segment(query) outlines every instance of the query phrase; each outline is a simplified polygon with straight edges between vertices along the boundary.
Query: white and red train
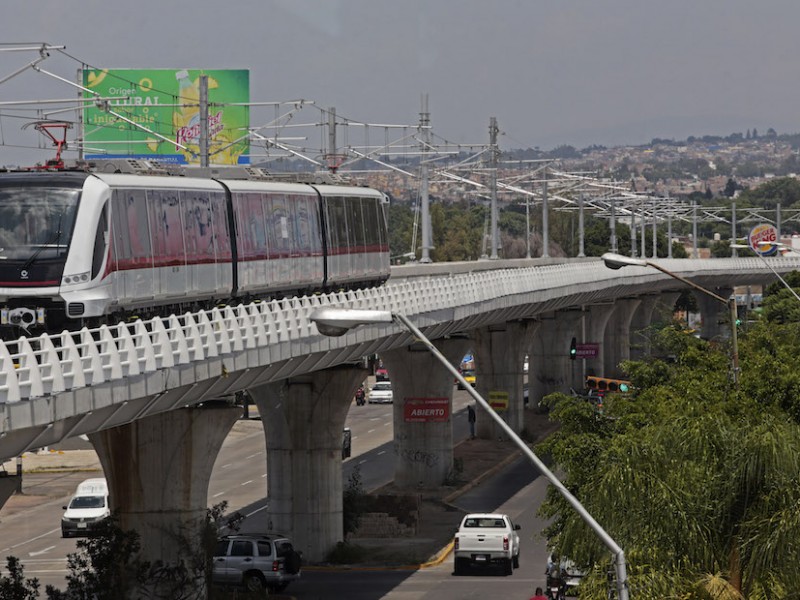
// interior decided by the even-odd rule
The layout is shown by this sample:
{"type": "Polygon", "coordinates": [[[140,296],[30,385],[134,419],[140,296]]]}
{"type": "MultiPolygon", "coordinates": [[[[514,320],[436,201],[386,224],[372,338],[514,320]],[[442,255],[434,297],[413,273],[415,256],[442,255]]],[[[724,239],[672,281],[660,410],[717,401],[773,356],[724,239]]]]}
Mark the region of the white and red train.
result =
{"type": "Polygon", "coordinates": [[[10,172],[0,174],[0,336],[5,339],[41,332],[54,332],[126,319],[192,311],[227,303],[378,285],[388,279],[390,262],[384,195],[373,189],[349,186],[304,184],[258,180],[61,171],[55,172],[10,172]]]}

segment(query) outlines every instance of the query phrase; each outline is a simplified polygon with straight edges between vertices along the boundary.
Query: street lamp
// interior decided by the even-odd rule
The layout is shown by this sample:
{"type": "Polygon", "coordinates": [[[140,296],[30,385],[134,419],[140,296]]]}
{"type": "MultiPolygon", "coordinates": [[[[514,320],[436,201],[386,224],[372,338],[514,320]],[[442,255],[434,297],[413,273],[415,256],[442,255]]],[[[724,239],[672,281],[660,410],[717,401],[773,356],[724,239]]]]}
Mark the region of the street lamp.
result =
{"type": "Polygon", "coordinates": [[[737,326],[736,322],[738,318],[735,296],[726,299],[704,288],[681,276],[668,270],[654,262],[647,260],[628,257],[613,253],[604,253],[601,258],[607,267],[613,269],[619,269],[625,266],[631,266],[652,267],[673,278],[682,282],[696,290],[728,306],[730,311],[731,337],[731,350],[732,374],[734,386],[738,387],[739,371],[738,342],[737,326]]]}
{"type": "Polygon", "coordinates": [[[505,433],[520,449],[578,513],[579,515],[600,538],[615,558],[618,600],[629,600],[625,556],[623,550],[595,520],[577,499],[534,453],[530,448],[496,412],[482,396],[465,380],[463,376],[416,326],[404,315],[387,311],[346,309],[333,307],[315,309],[310,316],[310,320],[315,323],[320,333],[324,335],[340,336],[358,325],[394,322],[400,324],[413,334],[416,340],[424,344],[427,348],[496,422],[505,433]]]}

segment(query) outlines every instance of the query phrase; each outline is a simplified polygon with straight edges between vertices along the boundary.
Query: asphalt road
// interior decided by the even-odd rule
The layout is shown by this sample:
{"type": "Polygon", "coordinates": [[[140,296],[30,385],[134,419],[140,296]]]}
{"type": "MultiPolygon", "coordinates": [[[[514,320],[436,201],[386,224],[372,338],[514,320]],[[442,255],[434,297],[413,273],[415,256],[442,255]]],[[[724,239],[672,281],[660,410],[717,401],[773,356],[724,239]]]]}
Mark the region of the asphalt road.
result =
{"type": "MultiPolygon", "coordinates": [[[[4,575],[5,557],[12,555],[21,560],[26,577],[38,577],[43,588],[48,583],[63,589],[65,585],[67,554],[76,550],[76,540],[61,538],[60,521],[64,506],[80,481],[99,473],[74,473],[26,474],[23,478],[23,489],[31,505],[9,516],[7,509],[0,509],[0,556],[4,575]]],[[[267,495],[266,472],[266,452],[262,425],[259,420],[240,421],[226,440],[215,463],[209,488],[209,506],[227,500],[229,513],[238,510],[247,515],[242,531],[263,531],[267,495]]],[[[391,441],[393,435],[392,404],[356,406],[354,402],[345,421],[352,433],[352,456],[343,462],[343,481],[345,486],[355,466],[359,466],[364,490],[372,490],[392,481],[394,469],[391,441]]],[[[471,400],[465,391],[456,391],[454,397],[454,442],[467,437],[466,406],[471,400]]],[[[78,441],[70,441],[65,446],[74,447],[83,445],[78,441]]]]}
{"type": "MultiPolygon", "coordinates": [[[[454,577],[452,555],[438,566],[416,571],[386,570],[345,571],[305,570],[301,579],[285,592],[301,600],[349,598],[355,600],[457,600],[475,598],[530,598],[536,585],[544,585],[545,545],[539,534],[544,525],[534,514],[544,496],[546,483],[525,459],[521,459],[457,499],[454,503],[466,511],[495,509],[510,514],[513,520],[521,525],[521,566],[510,577],[491,570],[473,572],[465,576],[454,577]]],[[[14,555],[22,560],[26,577],[38,577],[42,586],[49,584],[64,588],[66,572],[66,555],[75,550],[75,540],[60,538],[60,520],[63,506],[78,483],[93,474],[67,473],[58,474],[26,475],[23,480],[26,491],[62,490],[64,495],[53,498],[46,497],[10,517],[0,510],[0,557],[14,555]]],[[[228,511],[240,510],[248,515],[243,530],[250,531],[262,530],[266,493],[266,461],[263,429],[258,419],[238,423],[223,446],[214,467],[209,490],[209,505],[228,500],[228,511]]],[[[352,456],[343,462],[343,480],[345,486],[354,467],[359,466],[365,490],[371,490],[388,483],[393,477],[392,428],[392,405],[352,405],[346,423],[352,432],[352,456]]],[[[467,437],[466,405],[472,401],[465,391],[456,391],[454,399],[454,441],[467,437]]]]}
{"type": "Polygon", "coordinates": [[[504,576],[499,569],[474,570],[467,575],[454,576],[452,554],[438,566],[414,571],[371,570],[367,571],[326,571],[306,570],[301,579],[286,591],[299,600],[330,600],[344,598],[351,600],[457,600],[497,598],[512,599],[526,599],[532,596],[536,586],[544,587],[547,550],[543,539],[539,535],[545,524],[535,513],[544,497],[548,482],[542,477],[537,477],[531,465],[524,459],[520,459],[507,469],[474,488],[453,503],[468,511],[478,506],[481,511],[494,509],[509,514],[513,521],[521,525],[520,538],[520,567],[510,576],[504,576]]]}

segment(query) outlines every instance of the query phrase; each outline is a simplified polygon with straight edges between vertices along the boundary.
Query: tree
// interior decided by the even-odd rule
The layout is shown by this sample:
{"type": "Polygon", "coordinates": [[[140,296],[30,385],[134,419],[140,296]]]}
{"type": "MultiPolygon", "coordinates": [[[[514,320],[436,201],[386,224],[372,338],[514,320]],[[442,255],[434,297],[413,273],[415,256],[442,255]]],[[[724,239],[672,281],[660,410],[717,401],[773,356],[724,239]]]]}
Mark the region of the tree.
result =
{"type": "MultiPolygon", "coordinates": [[[[755,337],[744,336],[741,348],[741,385],[737,391],[728,377],[729,353],[668,326],[657,334],[658,345],[675,361],[627,362],[624,366],[635,389],[634,395],[606,397],[602,414],[580,399],[559,395],[549,397],[552,417],[562,422],[561,428],[540,448],[550,454],[565,474],[564,483],[626,552],[631,596],[644,599],[679,598],[791,598],[800,587],[800,548],[793,542],[800,534],[800,488],[795,484],[800,473],[800,426],[795,415],[785,410],[773,387],[777,383],[781,392],[792,387],[795,375],[777,368],[788,353],[800,351],[798,332],[770,324],[758,327],[755,337]],[[760,385],[769,369],[770,384],[760,385]]],[[[590,529],[554,490],[550,490],[541,514],[554,520],[545,532],[557,551],[583,565],[596,565],[582,586],[581,598],[606,599],[608,585],[605,576],[611,558],[590,529]]]]}
{"type": "Polygon", "coordinates": [[[25,579],[23,566],[20,563],[18,558],[11,556],[7,558],[7,576],[0,575],[0,600],[36,600],[39,596],[39,583],[37,578],[25,579]]]}
{"type": "Polygon", "coordinates": [[[739,187],[738,187],[736,183],[732,178],[728,178],[723,193],[726,197],[732,198],[739,187]]]}

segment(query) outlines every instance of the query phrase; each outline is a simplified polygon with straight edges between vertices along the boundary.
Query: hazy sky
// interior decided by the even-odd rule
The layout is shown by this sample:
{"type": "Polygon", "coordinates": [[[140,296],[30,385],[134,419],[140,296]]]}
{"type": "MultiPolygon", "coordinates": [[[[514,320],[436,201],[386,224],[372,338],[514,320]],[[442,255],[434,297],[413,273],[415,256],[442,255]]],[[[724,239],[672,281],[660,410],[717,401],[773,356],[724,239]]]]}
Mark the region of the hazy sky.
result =
{"type": "MultiPolygon", "coordinates": [[[[498,118],[503,149],[540,146],[644,143],[655,137],[684,138],[689,135],[720,134],[772,127],[779,132],[797,132],[800,83],[800,2],[793,0],[498,0],[230,0],[226,2],[153,0],[5,0],[0,32],[1,42],[45,42],[65,45],[67,53],[95,67],[182,68],[250,68],[252,101],[311,99],[320,107],[336,106],[339,115],[371,123],[417,123],[421,95],[427,92],[433,127],[439,136],[462,143],[486,143],[490,116],[498,118]]],[[[28,72],[0,85],[0,101],[73,96],[76,90],[43,75],[28,72]]],[[[73,81],[78,63],[54,56],[41,67],[73,81]]],[[[35,54],[0,53],[0,79],[33,58],[35,54]]],[[[2,120],[4,143],[18,139],[20,123],[2,120]]],[[[0,146],[0,164],[9,164],[20,151],[0,146]]],[[[37,133],[25,130],[24,143],[36,143],[37,133]]]]}

